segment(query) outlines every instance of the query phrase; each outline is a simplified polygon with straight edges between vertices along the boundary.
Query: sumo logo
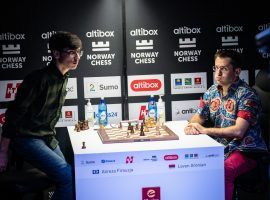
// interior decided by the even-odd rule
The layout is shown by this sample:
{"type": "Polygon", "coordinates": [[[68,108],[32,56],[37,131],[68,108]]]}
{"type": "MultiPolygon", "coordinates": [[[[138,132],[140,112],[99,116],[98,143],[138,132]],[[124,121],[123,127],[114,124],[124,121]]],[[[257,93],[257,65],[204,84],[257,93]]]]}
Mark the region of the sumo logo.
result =
{"type": "Polygon", "coordinates": [[[142,188],[142,199],[145,200],[160,200],[160,187],[150,187],[146,188],[142,188]]]}
{"type": "Polygon", "coordinates": [[[133,80],[131,83],[131,89],[136,92],[147,91],[156,91],[160,89],[162,85],[161,81],[157,79],[144,79],[142,80],[133,80]]]}

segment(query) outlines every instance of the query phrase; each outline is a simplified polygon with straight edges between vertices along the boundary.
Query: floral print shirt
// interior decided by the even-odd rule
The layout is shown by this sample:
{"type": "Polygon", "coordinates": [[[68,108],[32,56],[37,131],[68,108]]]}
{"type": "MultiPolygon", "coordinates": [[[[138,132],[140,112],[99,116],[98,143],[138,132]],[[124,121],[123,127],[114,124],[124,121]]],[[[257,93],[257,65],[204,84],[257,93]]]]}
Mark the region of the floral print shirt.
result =
{"type": "Polygon", "coordinates": [[[261,103],[259,98],[255,90],[249,87],[243,80],[239,79],[238,81],[233,83],[230,87],[226,96],[222,96],[222,87],[216,84],[211,86],[204,94],[203,98],[200,103],[200,106],[197,112],[200,116],[214,124],[214,127],[220,128],[227,127],[235,125],[236,121],[238,117],[245,119],[249,122],[249,127],[242,139],[238,139],[218,137],[213,138],[225,146],[225,159],[232,151],[239,150],[245,152],[264,152],[268,150],[265,143],[261,136],[261,130],[259,122],[259,119],[261,111],[261,103]]]}

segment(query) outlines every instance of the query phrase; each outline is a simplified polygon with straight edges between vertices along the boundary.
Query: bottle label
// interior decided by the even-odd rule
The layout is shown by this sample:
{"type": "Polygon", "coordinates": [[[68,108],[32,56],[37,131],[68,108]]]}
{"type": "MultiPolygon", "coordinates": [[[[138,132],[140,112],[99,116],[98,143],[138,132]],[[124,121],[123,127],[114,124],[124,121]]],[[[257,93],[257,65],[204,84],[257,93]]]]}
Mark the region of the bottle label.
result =
{"type": "Polygon", "coordinates": [[[101,121],[105,121],[106,119],[106,112],[104,111],[103,110],[100,114],[100,119],[101,121]]]}
{"type": "Polygon", "coordinates": [[[149,117],[155,118],[156,116],[156,114],[155,109],[150,109],[148,112],[149,117]]]}
{"type": "Polygon", "coordinates": [[[88,121],[89,126],[92,127],[94,126],[94,113],[93,112],[89,112],[88,115],[87,119],[88,121]]]}

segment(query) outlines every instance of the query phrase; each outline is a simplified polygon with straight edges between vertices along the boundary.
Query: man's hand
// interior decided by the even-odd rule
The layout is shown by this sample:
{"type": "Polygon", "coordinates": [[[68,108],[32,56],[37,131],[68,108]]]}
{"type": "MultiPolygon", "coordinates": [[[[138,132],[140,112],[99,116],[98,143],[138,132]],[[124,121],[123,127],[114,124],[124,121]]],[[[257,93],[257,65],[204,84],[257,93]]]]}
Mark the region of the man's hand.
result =
{"type": "Polygon", "coordinates": [[[201,125],[202,124],[196,123],[189,123],[185,128],[184,130],[187,135],[194,135],[203,134],[207,134],[206,128],[201,125]]]}
{"type": "Polygon", "coordinates": [[[191,127],[189,123],[185,128],[184,131],[186,135],[198,135],[199,133],[199,131],[195,128],[192,126],[191,127]]]}

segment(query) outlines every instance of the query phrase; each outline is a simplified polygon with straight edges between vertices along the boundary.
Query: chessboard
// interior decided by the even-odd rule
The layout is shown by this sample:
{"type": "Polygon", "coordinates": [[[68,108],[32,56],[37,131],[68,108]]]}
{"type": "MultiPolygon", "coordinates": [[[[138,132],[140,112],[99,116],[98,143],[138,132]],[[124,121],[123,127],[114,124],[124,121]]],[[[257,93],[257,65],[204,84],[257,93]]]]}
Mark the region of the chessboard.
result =
{"type": "Polygon", "coordinates": [[[156,127],[151,128],[147,128],[150,130],[146,132],[144,132],[144,136],[140,136],[140,130],[134,130],[134,133],[128,133],[127,127],[119,128],[102,128],[98,129],[98,133],[101,139],[104,144],[115,143],[122,143],[135,142],[156,141],[175,140],[179,140],[179,138],[171,129],[166,126],[160,126],[159,130],[157,132],[156,127]]]}

